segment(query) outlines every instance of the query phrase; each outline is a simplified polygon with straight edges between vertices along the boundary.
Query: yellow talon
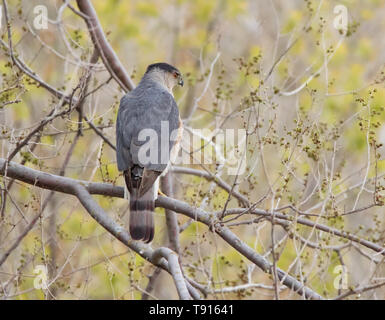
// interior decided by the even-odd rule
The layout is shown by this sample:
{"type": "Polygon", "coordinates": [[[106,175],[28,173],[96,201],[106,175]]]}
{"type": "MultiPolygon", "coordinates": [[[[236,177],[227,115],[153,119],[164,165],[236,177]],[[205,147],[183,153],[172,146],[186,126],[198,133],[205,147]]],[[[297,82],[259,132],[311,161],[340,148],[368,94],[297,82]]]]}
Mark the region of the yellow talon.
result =
{"type": "Polygon", "coordinates": [[[159,188],[158,190],[158,195],[162,195],[161,196],[167,197],[167,195],[163,193],[159,188]]]}

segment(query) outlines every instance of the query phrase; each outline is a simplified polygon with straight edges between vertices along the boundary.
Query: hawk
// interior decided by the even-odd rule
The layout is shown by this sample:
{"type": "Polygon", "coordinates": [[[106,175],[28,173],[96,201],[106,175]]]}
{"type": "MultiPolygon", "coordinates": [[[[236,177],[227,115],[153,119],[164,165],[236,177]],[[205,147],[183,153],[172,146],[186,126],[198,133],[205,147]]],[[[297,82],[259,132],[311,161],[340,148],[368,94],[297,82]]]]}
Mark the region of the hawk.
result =
{"type": "Polygon", "coordinates": [[[137,87],[121,99],[116,124],[116,134],[117,144],[116,153],[118,170],[123,171],[126,187],[130,195],[130,207],[129,230],[132,239],[147,242],[151,242],[154,236],[154,224],[153,213],[159,189],[159,178],[166,173],[170,163],[174,161],[179,151],[183,128],[179,113],[178,107],[172,93],[174,86],[178,85],[183,86],[183,79],[178,69],[168,63],[156,63],[148,66],[146,71],[137,87]],[[150,152],[151,156],[147,157],[150,152]]]}

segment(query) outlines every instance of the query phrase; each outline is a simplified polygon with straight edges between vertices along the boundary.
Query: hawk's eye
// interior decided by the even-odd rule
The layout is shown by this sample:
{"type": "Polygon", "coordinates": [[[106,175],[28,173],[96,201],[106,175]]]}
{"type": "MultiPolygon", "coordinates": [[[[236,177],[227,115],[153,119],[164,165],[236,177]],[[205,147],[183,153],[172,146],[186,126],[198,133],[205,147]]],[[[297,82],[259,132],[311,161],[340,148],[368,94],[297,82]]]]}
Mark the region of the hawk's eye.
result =
{"type": "Polygon", "coordinates": [[[176,72],[173,73],[174,78],[177,78],[178,77],[178,73],[176,72]]]}

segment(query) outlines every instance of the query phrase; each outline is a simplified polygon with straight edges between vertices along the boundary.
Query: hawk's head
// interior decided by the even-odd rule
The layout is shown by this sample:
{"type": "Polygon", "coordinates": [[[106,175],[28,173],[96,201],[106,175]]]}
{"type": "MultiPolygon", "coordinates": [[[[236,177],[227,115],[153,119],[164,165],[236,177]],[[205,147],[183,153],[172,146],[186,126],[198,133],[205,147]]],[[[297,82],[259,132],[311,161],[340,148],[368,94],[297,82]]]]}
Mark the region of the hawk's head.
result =
{"type": "Polygon", "coordinates": [[[148,66],[145,74],[149,76],[154,80],[159,82],[163,85],[166,86],[169,91],[172,91],[173,87],[177,85],[183,86],[183,79],[179,70],[173,66],[167,63],[155,63],[148,66]]]}

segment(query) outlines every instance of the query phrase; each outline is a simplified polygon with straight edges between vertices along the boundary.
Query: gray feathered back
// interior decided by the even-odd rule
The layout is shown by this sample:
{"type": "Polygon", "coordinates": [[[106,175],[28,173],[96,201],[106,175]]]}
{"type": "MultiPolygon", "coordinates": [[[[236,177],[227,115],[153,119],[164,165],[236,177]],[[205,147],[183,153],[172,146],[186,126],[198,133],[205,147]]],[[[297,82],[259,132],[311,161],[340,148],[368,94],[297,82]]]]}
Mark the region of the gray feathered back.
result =
{"type": "Polygon", "coordinates": [[[136,164],[140,165],[148,169],[161,172],[167,167],[168,159],[175,137],[171,137],[171,133],[179,127],[179,111],[172,95],[162,86],[145,75],[137,87],[132,91],[128,93],[121,99],[116,126],[117,150],[117,162],[119,171],[124,171],[136,164]],[[138,158],[138,154],[140,149],[149,139],[145,141],[139,141],[138,136],[142,129],[153,129],[157,134],[157,152],[153,147],[152,150],[158,153],[157,160],[144,165],[141,164],[138,158]],[[167,121],[169,128],[167,135],[163,137],[163,147],[166,146],[168,150],[163,150],[162,156],[161,131],[161,121],[167,121]]]}

